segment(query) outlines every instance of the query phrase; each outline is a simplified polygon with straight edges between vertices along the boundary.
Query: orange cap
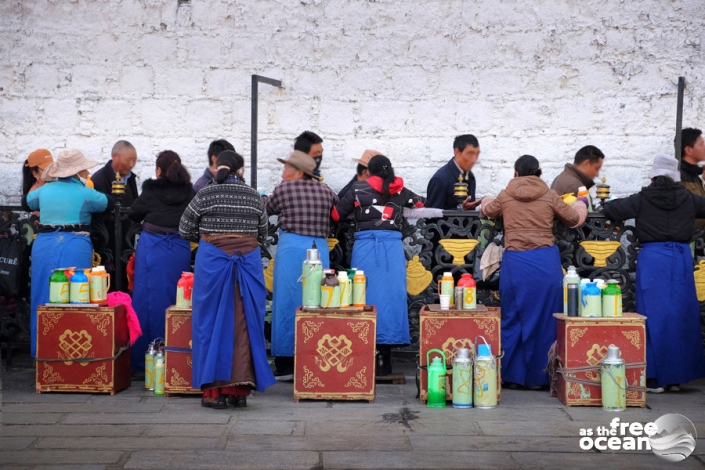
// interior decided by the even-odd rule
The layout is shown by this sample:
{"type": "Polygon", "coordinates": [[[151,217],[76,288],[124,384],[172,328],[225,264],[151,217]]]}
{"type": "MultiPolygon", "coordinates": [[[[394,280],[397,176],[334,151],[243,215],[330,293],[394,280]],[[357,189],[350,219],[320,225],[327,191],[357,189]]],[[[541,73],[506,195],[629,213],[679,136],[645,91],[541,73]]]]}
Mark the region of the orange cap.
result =
{"type": "Polygon", "coordinates": [[[44,149],[38,149],[31,153],[28,157],[27,162],[24,166],[31,167],[39,167],[40,169],[44,169],[53,162],[53,158],[51,154],[48,150],[44,149]]]}

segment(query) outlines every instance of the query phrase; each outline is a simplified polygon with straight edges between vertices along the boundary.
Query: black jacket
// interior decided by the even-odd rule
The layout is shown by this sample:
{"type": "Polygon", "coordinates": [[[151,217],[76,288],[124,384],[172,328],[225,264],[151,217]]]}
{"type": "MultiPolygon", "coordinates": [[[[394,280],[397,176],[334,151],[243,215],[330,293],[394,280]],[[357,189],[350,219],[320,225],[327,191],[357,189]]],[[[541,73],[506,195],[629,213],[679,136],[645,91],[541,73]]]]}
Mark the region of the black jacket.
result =
{"type": "MultiPolygon", "coordinates": [[[[91,177],[94,185],[94,189],[109,196],[112,191],[112,182],[115,181],[116,174],[112,167],[112,160],[109,160],[104,167],[95,172],[91,177]]],[[[137,181],[137,177],[132,171],[125,187],[125,193],[122,198],[122,204],[127,207],[131,206],[138,196],[137,181]]]]}
{"type": "Polygon", "coordinates": [[[397,177],[390,187],[390,198],[386,205],[382,205],[382,187],[381,178],[372,176],[366,181],[353,183],[350,189],[333,209],[332,218],[336,222],[347,217],[353,210],[356,223],[356,231],[375,230],[385,230],[402,231],[403,207],[424,207],[423,198],[403,186],[403,180],[397,177]]]}
{"type": "Polygon", "coordinates": [[[351,188],[354,183],[358,182],[357,175],[357,173],[341,190],[338,194],[339,201],[340,200],[342,200],[344,196],[351,188]]]}
{"type": "MultiPolygon", "coordinates": [[[[430,180],[427,187],[426,207],[437,208],[447,210],[457,209],[459,202],[458,198],[454,194],[454,184],[459,182],[460,170],[452,157],[449,162],[438,170],[430,180]]],[[[468,196],[471,196],[471,201],[475,201],[476,181],[471,171],[463,175],[463,182],[468,183],[468,196]]]]}
{"type": "Polygon", "coordinates": [[[145,221],[158,226],[168,228],[178,228],[182,214],[195,194],[191,183],[172,183],[165,178],[149,179],[144,182],[141,195],[136,199],[131,207],[129,218],[137,222],[145,221]]]}
{"type": "Polygon", "coordinates": [[[603,211],[608,219],[619,221],[635,218],[636,224],[636,235],[640,243],[672,241],[682,243],[690,243],[693,236],[695,219],[705,217],[705,198],[692,194],[684,186],[675,184],[671,187],[659,186],[653,182],[650,186],[643,188],[640,192],[629,197],[607,202],[604,207],[603,211]]]}

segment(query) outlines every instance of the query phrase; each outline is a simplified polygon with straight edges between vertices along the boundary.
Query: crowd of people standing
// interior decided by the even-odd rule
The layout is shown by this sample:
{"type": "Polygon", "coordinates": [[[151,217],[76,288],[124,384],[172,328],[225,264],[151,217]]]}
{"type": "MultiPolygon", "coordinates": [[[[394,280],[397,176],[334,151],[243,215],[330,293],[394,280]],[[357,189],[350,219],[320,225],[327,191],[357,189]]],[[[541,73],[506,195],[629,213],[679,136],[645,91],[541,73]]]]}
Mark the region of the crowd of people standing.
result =
{"type": "MultiPolygon", "coordinates": [[[[393,168],[392,157],[368,148],[356,162],[357,173],[337,195],[322,181],[323,139],[309,130],[299,135],[288,158],[282,159],[282,179],[269,196],[262,196],[244,181],[244,159],[227,140],[213,140],[207,152],[208,166],[194,184],[176,151],[160,151],[154,163],[154,177],[143,182],[140,193],[134,169],[138,151],[123,139],[112,146],[111,159],[90,178],[88,171],[99,164],[75,149],[60,151],[55,159],[45,148],[31,152],[24,165],[23,204],[39,216],[38,235],[32,247],[32,356],[35,352],[36,308],[48,301],[50,271],[59,266],[91,267],[90,225],[93,217],[112,217],[112,183],[118,178],[126,185],[122,203],[132,209],[128,218],[143,225],[135,257],[133,301],[144,335],[133,347],[132,367],[143,371],[147,342],[164,335],[164,310],[175,302],[176,284],[182,271],[190,271],[192,244],[198,244],[194,270],[193,311],[193,385],[204,390],[203,406],[220,409],[228,405],[245,406],[250,389],[264,390],[277,380],[290,380],[294,374],[294,315],[303,295],[297,281],[307,248],[318,246],[324,268],[329,268],[327,241],[332,223],[351,217],[355,225],[352,265],[365,271],[369,280],[368,303],[377,306],[378,374],[391,374],[391,348],[410,343],[406,294],[406,260],[401,235],[405,208],[433,208],[435,217],[450,209],[479,210],[482,216],[504,220],[504,249],[499,289],[502,313],[503,377],[506,383],[531,388],[546,386],[545,359],[557,331],[552,314],[562,310],[560,282],[563,272],[553,233],[554,219],[576,229],[585,222],[589,201],[582,197],[569,205],[560,197],[594,185],[606,155],[591,144],[580,149],[550,186],[541,179],[540,161],[529,154],[515,160],[514,177],[497,197],[477,198],[478,183],[472,171],[481,154],[479,140],[470,134],[455,137],[452,158],[429,179],[425,198],[408,188],[393,168]],[[268,366],[264,328],[266,294],[259,247],[267,235],[269,216],[278,215],[280,233],[274,265],[271,348],[276,371],[268,366]],[[453,190],[456,183],[467,183],[468,197],[459,202],[453,190]]],[[[637,267],[637,310],[647,316],[647,375],[655,389],[677,390],[680,384],[705,375],[702,341],[699,332],[699,308],[695,292],[690,244],[696,226],[705,226],[705,191],[698,162],[705,161],[705,144],[699,129],[683,129],[681,161],[668,157],[656,157],[651,173],[651,184],[632,197],[607,202],[602,210],[612,220],[636,219],[636,233],[641,245],[637,267]],[[683,366],[670,367],[676,357],[683,366]]]]}

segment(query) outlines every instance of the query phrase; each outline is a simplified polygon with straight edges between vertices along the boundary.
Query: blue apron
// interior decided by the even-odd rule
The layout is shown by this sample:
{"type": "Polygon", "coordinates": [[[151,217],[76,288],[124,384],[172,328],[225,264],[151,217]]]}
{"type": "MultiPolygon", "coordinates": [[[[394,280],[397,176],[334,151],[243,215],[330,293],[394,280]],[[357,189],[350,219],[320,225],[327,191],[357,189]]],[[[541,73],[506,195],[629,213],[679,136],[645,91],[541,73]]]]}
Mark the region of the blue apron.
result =
{"type": "Polygon", "coordinates": [[[57,232],[39,233],[33,243],[32,248],[31,277],[32,281],[31,288],[31,312],[30,319],[31,341],[31,356],[36,358],[37,324],[37,307],[46,304],[49,300],[50,285],[49,281],[54,269],[65,267],[76,267],[76,270],[86,269],[92,267],[92,259],[93,247],[89,236],[67,232],[55,231],[57,232]]]}
{"type": "Polygon", "coordinates": [[[548,361],[548,352],[556,337],[556,321],[552,314],[561,312],[563,303],[562,290],[562,272],[559,249],[555,246],[524,251],[506,250],[503,255],[500,279],[501,323],[502,348],[504,352],[502,363],[502,379],[507,382],[515,383],[530,387],[548,385],[548,376],[543,371],[548,361]]]}
{"type": "Polygon", "coordinates": [[[271,352],[274,357],[294,357],[295,327],[295,312],[302,304],[302,285],[297,282],[302,272],[302,264],[306,257],[306,250],[311,248],[314,240],[319,251],[323,269],[329,268],[329,252],[326,238],[300,235],[288,232],[280,231],[275,260],[273,279],[271,352]]]}
{"type": "Polygon", "coordinates": [[[139,337],[131,347],[131,366],[133,370],[144,371],[144,358],[149,342],[156,338],[165,338],[165,310],[176,303],[176,285],[181,276],[182,272],[191,270],[190,263],[191,255],[189,243],[181,238],[179,234],[159,235],[143,231],[139,238],[136,251],[135,262],[134,287],[132,305],[138,317],[143,334],[139,337]]]}
{"type": "Polygon", "coordinates": [[[637,312],[647,317],[646,332],[647,378],[655,378],[659,386],[684,383],[703,377],[705,373],[705,361],[703,355],[703,345],[700,326],[700,312],[695,288],[692,255],[688,244],[669,242],[657,242],[643,244],[637,258],[636,283],[636,300],[637,312]]]}
{"type": "Polygon", "coordinates": [[[235,331],[234,294],[235,281],[239,284],[250,343],[257,390],[262,391],[275,383],[275,379],[267,360],[264,332],[264,319],[266,308],[266,288],[264,282],[260,250],[256,249],[245,255],[235,254],[231,257],[219,248],[201,239],[196,257],[193,296],[192,321],[193,387],[197,388],[218,381],[231,381],[235,331]]]}
{"type": "Polygon", "coordinates": [[[410,344],[407,299],[406,270],[407,261],[405,256],[400,232],[387,230],[370,230],[355,233],[355,238],[351,263],[353,267],[364,271],[368,284],[366,301],[368,305],[374,305],[377,309],[377,344],[403,345],[410,344]]]}

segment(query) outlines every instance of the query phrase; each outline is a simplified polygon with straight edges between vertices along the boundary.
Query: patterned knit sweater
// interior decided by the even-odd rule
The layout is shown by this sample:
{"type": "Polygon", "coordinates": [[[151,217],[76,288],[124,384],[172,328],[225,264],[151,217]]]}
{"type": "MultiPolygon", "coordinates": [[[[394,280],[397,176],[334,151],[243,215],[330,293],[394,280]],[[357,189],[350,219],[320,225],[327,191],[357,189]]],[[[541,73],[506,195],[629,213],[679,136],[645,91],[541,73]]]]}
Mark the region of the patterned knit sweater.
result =
{"type": "Polygon", "coordinates": [[[263,202],[257,191],[236,178],[230,178],[221,184],[213,183],[201,189],[191,201],[184,212],[180,222],[179,229],[182,239],[198,242],[200,234],[213,234],[236,233],[257,236],[261,243],[267,237],[268,219],[263,202]]]}

